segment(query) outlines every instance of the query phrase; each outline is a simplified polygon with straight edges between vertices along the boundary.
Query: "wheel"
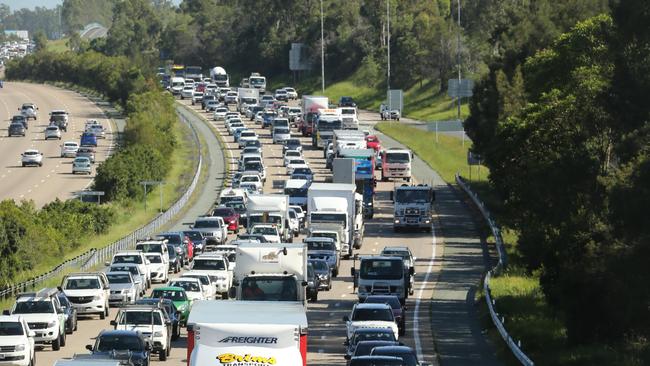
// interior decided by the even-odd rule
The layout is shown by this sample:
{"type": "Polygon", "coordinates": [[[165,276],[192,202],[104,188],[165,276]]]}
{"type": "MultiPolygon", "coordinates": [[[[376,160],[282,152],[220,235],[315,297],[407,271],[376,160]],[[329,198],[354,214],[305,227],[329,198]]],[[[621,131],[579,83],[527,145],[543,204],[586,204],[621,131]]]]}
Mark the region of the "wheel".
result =
{"type": "Polygon", "coordinates": [[[43,167],[41,166],[43,165],[41,161],[38,165],[39,167],[43,167]]]}
{"type": "Polygon", "coordinates": [[[337,268],[336,270],[335,268],[332,272],[332,277],[337,277],[338,275],[339,269],[337,268]]]}
{"type": "Polygon", "coordinates": [[[168,342],[166,351],[166,355],[169,356],[171,351],[171,346],[170,342],[168,342]]]}
{"type": "Polygon", "coordinates": [[[166,350],[163,350],[159,351],[159,360],[162,361],[166,361],[167,357],[167,352],[166,350]]]}
{"type": "Polygon", "coordinates": [[[404,336],[405,334],[405,326],[406,325],[402,324],[401,325],[399,328],[398,332],[399,336],[404,336]]]}
{"type": "Polygon", "coordinates": [[[66,344],[66,335],[65,330],[62,335],[61,346],[65,346],[66,344]]]}
{"type": "Polygon", "coordinates": [[[72,334],[74,330],[73,325],[71,320],[69,328],[66,324],[66,328],[65,333],[68,334],[72,334]]]}
{"type": "Polygon", "coordinates": [[[59,351],[61,347],[61,337],[60,335],[57,339],[52,342],[52,349],[55,351],[59,351]]]}
{"type": "Polygon", "coordinates": [[[221,298],[224,300],[227,300],[229,297],[227,290],[226,292],[222,292],[221,294],[221,298]]]}
{"type": "Polygon", "coordinates": [[[109,314],[109,306],[107,303],[105,306],[105,316],[108,316],[109,314]]]}
{"type": "Polygon", "coordinates": [[[105,319],[106,315],[104,311],[102,311],[99,315],[101,320],[105,319]]]}
{"type": "Polygon", "coordinates": [[[333,288],[332,287],[331,279],[328,284],[328,288],[327,291],[329,291],[333,288]]]}
{"type": "Polygon", "coordinates": [[[179,338],[180,334],[179,328],[177,323],[173,327],[172,336],[172,340],[177,340],[179,338]]]}
{"type": "Polygon", "coordinates": [[[76,316],[75,315],[74,322],[74,326],[73,330],[76,331],[78,330],[78,321],[76,316]]]}
{"type": "Polygon", "coordinates": [[[317,302],[318,298],[318,291],[316,291],[312,296],[311,298],[312,302],[317,302]]]}
{"type": "Polygon", "coordinates": [[[36,364],[35,355],[35,351],[30,361],[30,365],[29,363],[30,366],[35,366],[36,364]]]}
{"type": "Polygon", "coordinates": [[[411,178],[409,177],[405,178],[406,183],[407,182],[410,182],[411,178]]]}

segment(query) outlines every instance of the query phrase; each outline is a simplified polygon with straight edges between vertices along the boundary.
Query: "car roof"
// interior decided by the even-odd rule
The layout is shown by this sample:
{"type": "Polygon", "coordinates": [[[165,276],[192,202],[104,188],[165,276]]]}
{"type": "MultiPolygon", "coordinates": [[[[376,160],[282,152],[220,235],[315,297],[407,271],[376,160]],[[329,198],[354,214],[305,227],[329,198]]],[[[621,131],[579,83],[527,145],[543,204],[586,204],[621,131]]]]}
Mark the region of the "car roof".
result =
{"type": "Polygon", "coordinates": [[[159,290],[168,291],[185,291],[184,289],[180,287],[170,286],[165,286],[161,287],[157,287],[152,290],[153,291],[159,290]]]}
{"type": "Polygon", "coordinates": [[[392,310],[390,306],[388,304],[380,303],[359,303],[355,304],[354,309],[375,309],[379,310],[386,309],[392,310]]]}
{"type": "Polygon", "coordinates": [[[109,329],[105,329],[101,331],[98,337],[105,336],[135,336],[142,337],[141,333],[137,331],[129,330],[119,330],[109,329]]]}
{"type": "Polygon", "coordinates": [[[375,352],[375,350],[382,350],[386,352],[395,353],[407,353],[414,354],[414,350],[410,347],[402,345],[382,345],[384,346],[379,346],[373,349],[371,352],[375,352]]]}
{"type": "Polygon", "coordinates": [[[26,148],[25,153],[30,152],[34,152],[38,153],[40,151],[36,149],[27,149],[26,148]]]}

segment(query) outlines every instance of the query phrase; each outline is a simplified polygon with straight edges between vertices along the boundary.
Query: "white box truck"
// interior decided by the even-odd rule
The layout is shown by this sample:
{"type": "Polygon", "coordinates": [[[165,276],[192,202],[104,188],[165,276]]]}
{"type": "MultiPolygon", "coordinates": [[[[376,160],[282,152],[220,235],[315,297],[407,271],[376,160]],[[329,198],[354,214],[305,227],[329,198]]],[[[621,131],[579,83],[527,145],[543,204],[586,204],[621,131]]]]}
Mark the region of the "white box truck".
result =
{"type": "Polygon", "coordinates": [[[259,89],[251,88],[238,88],[238,104],[240,108],[244,105],[254,105],[259,103],[259,89]]]}
{"type": "Polygon", "coordinates": [[[307,264],[307,246],[303,243],[290,244],[286,243],[278,243],[274,244],[268,243],[249,242],[239,244],[236,252],[237,264],[234,269],[234,278],[235,284],[230,290],[230,297],[234,297],[238,300],[257,301],[267,301],[298,302],[306,306],[307,264]]]}
{"type": "Polygon", "coordinates": [[[295,303],[247,301],[218,301],[202,300],[194,303],[188,321],[187,362],[188,366],[218,365],[248,365],[262,366],[266,365],[299,366],[306,366],[308,325],[305,308],[295,303]]]}
{"type": "Polygon", "coordinates": [[[276,224],[279,230],[282,241],[293,241],[291,233],[288,227],[289,213],[288,215],[289,203],[289,199],[287,195],[273,194],[263,194],[259,195],[252,195],[248,197],[247,206],[247,231],[250,233],[255,224],[276,224]]]}
{"type": "Polygon", "coordinates": [[[352,184],[322,183],[313,183],[308,190],[308,219],[310,230],[316,230],[322,227],[326,227],[328,231],[332,229],[332,225],[336,225],[340,226],[345,234],[341,241],[341,253],[344,257],[348,257],[352,254],[352,250],[355,240],[355,221],[356,207],[355,192],[356,186],[352,184]]]}

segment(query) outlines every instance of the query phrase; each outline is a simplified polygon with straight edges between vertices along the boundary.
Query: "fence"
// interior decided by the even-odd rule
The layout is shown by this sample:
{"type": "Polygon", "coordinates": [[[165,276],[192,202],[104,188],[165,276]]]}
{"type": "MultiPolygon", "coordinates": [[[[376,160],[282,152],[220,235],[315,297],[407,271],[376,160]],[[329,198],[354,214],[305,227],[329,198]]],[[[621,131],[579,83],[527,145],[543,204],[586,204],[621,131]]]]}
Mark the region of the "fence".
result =
{"type": "MultiPolygon", "coordinates": [[[[71,267],[78,268],[82,271],[86,271],[98,264],[102,263],[114,254],[119,251],[134,247],[137,240],[151,235],[172,219],[177,213],[181,211],[192,195],[198,183],[201,174],[202,166],[202,157],[200,154],[194,176],[192,181],[184,193],[170,208],[147,224],[139,228],[133,232],[117,241],[103,248],[97,249],[93,248],[82,254],[58,265],[48,272],[17,284],[8,286],[0,291],[0,297],[4,299],[8,297],[14,297],[17,293],[28,291],[36,287],[44,281],[56,276],[66,269],[71,267]]],[[[197,132],[192,124],[188,123],[191,129],[195,142],[201,151],[199,138],[197,132]]]]}
{"type": "Polygon", "coordinates": [[[487,272],[484,282],[484,290],[486,301],[493,323],[515,358],[519,360],[522,365],[533,366],[534,362],[521,350],[521,341],[516,341],[508,333],[504,325],[505,318],[499,315],[495,307],[495,300],[491,297],[490,280],[492,275],[497,273],[507,266],[507,255],[504,246],[500,230],[495,222],[492,218],[490,213],[476,193],[473,192],[461,176],[457,173],[455,178],[456,182],[462,189],[472,200],[478,208],[489,226],[495,239],[495,243],[498,254],[498,262],[496,266],[487,272]]]}

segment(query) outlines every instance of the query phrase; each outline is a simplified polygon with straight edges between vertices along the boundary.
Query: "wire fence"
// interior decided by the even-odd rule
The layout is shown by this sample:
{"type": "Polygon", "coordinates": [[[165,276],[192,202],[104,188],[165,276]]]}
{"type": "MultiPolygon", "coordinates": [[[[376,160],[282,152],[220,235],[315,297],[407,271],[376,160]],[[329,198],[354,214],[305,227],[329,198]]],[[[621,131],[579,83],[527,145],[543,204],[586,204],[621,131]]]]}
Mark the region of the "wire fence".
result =
{"type": "Polygon", "coordinates": [[[491,214],[485,205],[480,199],[476,193],[474,193],[464,179],[457,173],[455,178],[456,182],[462,189],[472,200],[477,207],[488,224],[495,240],[495,243],[498,254],[498,262],[492,269],[487,272],[484,282],[484,291],[486,301],[490,314],[493,323],[515,358],[520,361],[522,365],[533,366],[534,362],[525,354],[521,348],[521,340],[517,341],[509,334],[504,325],[505,317],[499,314],[496,309],[496,300],[492,298],[490,286],[490,280],[492,276],[499,273],[507,264],[507,255],[504,246],[501,232],[491,214]]]}
{"type": "MultiPolygon", "coordinates": [[[[20,283],[7,286],[0,291],[0,298],[5,299],[11,297],[15,297],[18,293],[32,290],[41,284],[45,281],[58,275],[68,268],[78,268],[82,271],[86,271],[112,257],[115,253],[135,246],[137,240],[152,235],[171,220],[174,216],[182,210],[189,200],[198,184],[201,174],[203,159],[200,153],[196,166],[194,175],[190,184],[182,196],[168,209],[160,214],[147,224],[130,233],[119,240],[103,248],[93,248],[82,254],[66,261],[58,265],[48,272],[42,274],[20,283]]],[[[190,123],[185,122],[191,127],[193,138],[201,152],[199,137],[195,127],[190,123]]]]}

